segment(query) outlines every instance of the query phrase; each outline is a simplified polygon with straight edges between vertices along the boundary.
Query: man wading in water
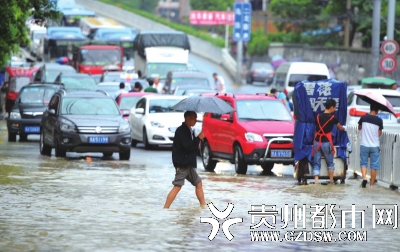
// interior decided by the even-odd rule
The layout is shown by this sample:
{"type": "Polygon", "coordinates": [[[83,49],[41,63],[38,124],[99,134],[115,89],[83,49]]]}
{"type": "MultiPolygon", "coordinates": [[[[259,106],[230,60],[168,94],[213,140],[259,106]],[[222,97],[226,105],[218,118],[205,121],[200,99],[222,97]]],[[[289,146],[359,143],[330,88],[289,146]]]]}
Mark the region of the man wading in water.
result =
{"type": "Polygon", "coordinates": [[[175,168],[176,172],[174,181],[171,183],[174,185],[167,197],[164,208],[169,208],[172,203],[184,184],[186,178],[195,188],[196,195],[200,203],[201,207],[205,207],[206,203],[204,197],[201,179],[196,170],[197,166],[197,159],[196,155],[200,140],[204,138],[204,133],[201,131],[197,138],[194,134],[192,127],[196,124],[197,114],[193,111],[186,111],[184,114],[185,121],[179,126],[175,132],[174,141],[173,139],[172,156],[173,164],[175,168]]]}

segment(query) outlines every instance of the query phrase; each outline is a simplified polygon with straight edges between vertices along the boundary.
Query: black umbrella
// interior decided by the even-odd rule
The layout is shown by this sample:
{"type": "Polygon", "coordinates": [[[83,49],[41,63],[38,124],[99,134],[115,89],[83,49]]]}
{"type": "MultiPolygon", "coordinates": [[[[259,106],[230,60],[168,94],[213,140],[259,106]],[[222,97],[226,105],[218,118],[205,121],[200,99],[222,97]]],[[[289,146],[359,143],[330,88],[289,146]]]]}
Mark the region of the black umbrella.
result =
{"type": "Polygon", "coordinates": [[[218,114],[224,114],[229,113],[235,111],[230,105],[221,99],[216,97],[210,96],[189,96],[191,97],[186,98],[178,103],[172,107],[172,109],[177,110],[195,111],[196,113],[207,112],[218,114]]]}

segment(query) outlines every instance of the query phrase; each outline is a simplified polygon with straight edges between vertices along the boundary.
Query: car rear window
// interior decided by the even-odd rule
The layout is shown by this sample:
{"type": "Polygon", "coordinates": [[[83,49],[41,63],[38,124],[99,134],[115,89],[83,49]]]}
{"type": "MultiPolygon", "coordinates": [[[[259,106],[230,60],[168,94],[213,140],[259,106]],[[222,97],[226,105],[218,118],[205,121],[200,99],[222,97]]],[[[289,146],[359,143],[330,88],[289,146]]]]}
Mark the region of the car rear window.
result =
{"type": "Polygon", "coordinates": [[[197,86],[198,88],[203,87],[209,87],[209,83],[208,79],[202,78],[173,78],[172,81],[171,88],[174,89],[178,86],[188,85],[197,86]]]}
{"type": "Polygon", "coordinates": [[[291,74],[289,78],[289,83],[288,83],[290,87],[293,87],[298,83],[305,80],[310,81],[317,81],[327,79],[327,76],[325,75],[306,74],[291,74]]]}
{"type": "Polygon", "coordinates": [[[129,110],[136,106],[137,101],[142,97],[138,96],[133,96],[131,97],[122,97],[120,104],[120,109],[129,110]]]}
{"type": "MultiPolygon", "coordinates": [[[[384,95],[385,98],[391,103],[393,107],[400,107],[400,96],[388,96],[384,95]]],[[[356,103],[357,105],[366,106],[370,106],[370,104],[366,102],[359,97],[357,97],[356,103]]]]}
{"type": "Polygon", "coordinates": [[[278,100],[238,100],[236,106],[237,104],[237,115],[239,120],[254,121],[293,121],[292,117],[285,106],[282,101],[278,100]]]}
{"type": "Polygon", "coordinates": [[[156,113],[175,112],[180,112],[182,111],[177,111],[170,108],[172,107],[181,101],[181,99],[153,99],[155,100],[150,100],[149,105],[149,113],[156,113]]]}
{"type": "Polygon", "coordinates": [[[119,109],[112,98],[100,98],[78,97],[67,97],[63,99],[61,113],[64,115],[119,115],[120,113],[119,109]]]}
{"type": "Polygon", "coordinates": [[[62,77],[62,79],[61,81],[64,85],[65,89],[77,89],[90,90],[94,90],[96,87],[96,81],[91,77],[62,77]]]}

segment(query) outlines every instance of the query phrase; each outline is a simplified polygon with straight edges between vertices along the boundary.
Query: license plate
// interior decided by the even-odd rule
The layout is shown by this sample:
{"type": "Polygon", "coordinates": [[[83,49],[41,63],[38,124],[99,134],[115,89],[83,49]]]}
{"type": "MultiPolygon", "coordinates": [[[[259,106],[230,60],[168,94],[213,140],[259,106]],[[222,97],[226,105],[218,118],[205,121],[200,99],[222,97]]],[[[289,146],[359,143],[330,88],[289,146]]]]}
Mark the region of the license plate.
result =
{"type": "Polygon", "coordinates": [[[376,115],[382,119],[389,119],[389,114],[387,113],[379,113],[376,115]]]}
{"type": "Polygon", "coordinates": [[[38,126],[25,126],[25,132],[28,133],[40,133],[40,127],[38,126]]]}
{"type": "Polygon", "coordinates": [[[108,137],[98,136],[90,136],[92,137],[88,137],[88,143],[99,144],[105,144],[109,143],[109,139],[108,137]]]}
{"type": "Polygon", "coordinates": [[[271,150],[271,157],[291,157],[292,151],[290,150],[271,150]]]}

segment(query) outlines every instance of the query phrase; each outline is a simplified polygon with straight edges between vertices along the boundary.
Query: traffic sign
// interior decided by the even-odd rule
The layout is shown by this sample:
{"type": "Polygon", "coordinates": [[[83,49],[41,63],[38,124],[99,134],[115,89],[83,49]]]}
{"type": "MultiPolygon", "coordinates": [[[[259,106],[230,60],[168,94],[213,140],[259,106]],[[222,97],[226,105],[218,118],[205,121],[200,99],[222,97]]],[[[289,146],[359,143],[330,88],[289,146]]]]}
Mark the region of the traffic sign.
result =
{"type": "Polygon", "coordinates": [[[387,55],[383,57],[382,57],[380,61],[380,68],[383,72],[387,73],[391,73],[394,72],[397,67],[397,63],[396,59],[393,56],[387,55]]]}
{"type": "Polygon", "coordinates": [[[233,36],[233,40],[236,41],[249,41],[250,39],[251,27],[251,17],[252,7],[250,2],[235,2],[234,5],[234,17],[233,36]]]}
{"type": "Polygon", "coordinates": [[[388,55],[393,56],[397,54],[399,50],[399,46],[397,42],[393,40],[387,40],[383,42],[381,46],[381,50],[384,55],[388,55]]]}

